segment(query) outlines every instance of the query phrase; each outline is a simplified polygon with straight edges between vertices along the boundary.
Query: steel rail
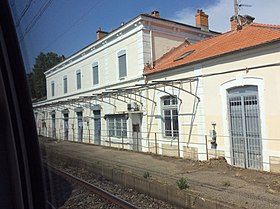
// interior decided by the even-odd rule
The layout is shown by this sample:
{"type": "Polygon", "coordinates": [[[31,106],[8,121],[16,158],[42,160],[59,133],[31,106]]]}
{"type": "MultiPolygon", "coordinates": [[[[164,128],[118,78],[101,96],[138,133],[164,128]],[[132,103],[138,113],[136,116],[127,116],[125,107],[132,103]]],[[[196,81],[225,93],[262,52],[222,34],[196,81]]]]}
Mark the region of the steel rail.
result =
{"type": "Polygon", "coordinates": [[[52,170],[59,175],[74,182],[87,189],[99,195],[110,202],[115,204],[125,209],[139,209],[136,206],[104,190],[88,182],[70,174],[66,172],[51,165],[47,164],[46,166],[52,170]]]}

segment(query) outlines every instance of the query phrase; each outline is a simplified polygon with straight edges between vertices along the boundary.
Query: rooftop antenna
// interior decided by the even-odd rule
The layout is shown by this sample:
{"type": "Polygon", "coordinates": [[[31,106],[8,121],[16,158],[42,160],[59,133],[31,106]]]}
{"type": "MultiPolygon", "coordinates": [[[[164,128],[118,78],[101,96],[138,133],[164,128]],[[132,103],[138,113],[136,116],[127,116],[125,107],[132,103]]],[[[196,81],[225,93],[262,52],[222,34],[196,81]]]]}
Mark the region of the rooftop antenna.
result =
{"type": "Polygon", "coordinates": [[[242,5],[241,0],[238,2],[238,0],[234,0],[234,15],[236,18],[237,25],[238,27],[242,27],[241,21],[239,13],[240,8],[243,7],[251,7],[252,5],[243,4],[242,5]]]}

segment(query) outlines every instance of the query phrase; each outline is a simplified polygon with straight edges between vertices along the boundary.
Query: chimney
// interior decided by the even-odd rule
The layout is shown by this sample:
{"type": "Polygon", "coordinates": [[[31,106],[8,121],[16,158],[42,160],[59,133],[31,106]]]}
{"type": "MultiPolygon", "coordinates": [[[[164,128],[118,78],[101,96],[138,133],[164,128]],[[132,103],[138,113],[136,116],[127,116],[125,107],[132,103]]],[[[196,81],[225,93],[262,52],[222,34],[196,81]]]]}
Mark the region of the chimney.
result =
{"type": "Polygon", "coordinates": [[[249,15],[245,15],[243,16],[246,22],[246,24],[251,24],[255,19],[255,18],[249,15]]]}
{"type": "Polygon", "coordinates": [[[200,29],[204,31],[209,31],[208,16],[208,15],[204,13],[202,9],[197,9],[197,12],[195,16],[196,20],[196,27],[202,28],[200,29]]]}
{"type": "Polygon", "coordinates": [[[241,30],[243,26],[247,24],[251,24],[254,20],[255,18],[249,15],[246,15],[242,16],[240,15],[238,16],[239,18],[240,23],[238,25],[237,16],[233,16],[230,18],[231,24],[231,30],[241,30]]]}
{"type": "Polygon", "coordinates": [[[154,11],[151,12],[151,16],[158,17],[160,17],[160,15],[159,11],[154,10],[154,11]]]}
{"type": "Polygon", "coordinates": [[[96,40],[98,40],[102,38],[108,34],[108,32],[102,31],[100,27],[99,28],[96,32],[96,40]]]}

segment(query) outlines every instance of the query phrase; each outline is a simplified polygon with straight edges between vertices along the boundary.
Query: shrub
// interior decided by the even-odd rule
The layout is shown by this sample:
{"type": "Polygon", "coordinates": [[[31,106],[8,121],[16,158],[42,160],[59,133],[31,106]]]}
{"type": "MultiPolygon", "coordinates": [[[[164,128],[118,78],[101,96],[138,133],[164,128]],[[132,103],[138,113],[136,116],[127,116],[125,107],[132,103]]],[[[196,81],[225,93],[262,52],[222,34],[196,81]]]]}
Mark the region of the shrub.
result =
{"type": "Polygon", "coordinates": [[[189,184],[188,186],[186,178],[182,177],[177,181],[177,185],[180,190],[182,190],[188,188],[189,188],[189,184]]]}
{"type": "Polygon", "coordinates": [[[150,173],[147,171],[145,171],[143,175],[144,179],[145,178],[151,177],[150,173]]]}

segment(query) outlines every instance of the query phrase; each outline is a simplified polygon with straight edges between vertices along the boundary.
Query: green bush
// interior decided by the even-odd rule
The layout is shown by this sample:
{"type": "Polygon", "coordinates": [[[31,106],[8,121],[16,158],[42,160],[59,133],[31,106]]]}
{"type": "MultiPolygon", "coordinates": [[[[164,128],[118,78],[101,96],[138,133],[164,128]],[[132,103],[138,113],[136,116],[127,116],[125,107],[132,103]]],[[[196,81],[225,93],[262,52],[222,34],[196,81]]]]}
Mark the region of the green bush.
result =
{"type": "Polygon", "coordinates": [[[180,190],[182,190],[188,188],[189,188],[189,184],[188,186],[186,178],[182,177],[177,181],[177,185],[180,190]]]}
{"type": "Polygon", "coordinates": [[[144,178],[147,178],[151,176],[149,172],[147,171],[145,171],[143,175],[144,178]]]}

